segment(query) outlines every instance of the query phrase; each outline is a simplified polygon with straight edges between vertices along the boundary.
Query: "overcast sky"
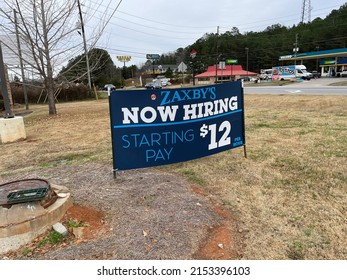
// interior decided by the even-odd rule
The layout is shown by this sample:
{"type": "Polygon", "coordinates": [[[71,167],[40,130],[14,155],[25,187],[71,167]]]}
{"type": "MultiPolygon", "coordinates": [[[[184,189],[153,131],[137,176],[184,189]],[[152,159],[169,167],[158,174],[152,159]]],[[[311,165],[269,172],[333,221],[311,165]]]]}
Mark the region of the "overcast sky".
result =
{"type": "MultiPolygon", "coordinates": [[[[232,27],[237,27],[241,33],[249,31],[261,31],[274,24],[279,24],[290,27],[300,22],[301,18],[303,0],[262,0],[245,0],[241,1],[223,0],[177,0],[173,1],[155,0],[81,0],[82,8],[88,47],[92,47],[101,30],[103,35],[98,39],[96,47],[107,50],[116,65],[123,66],[122,62],[117,61],[117,56],[127,55],[133,57],[126,65],[135,64],[139,66],[146,62],[146,54],[162,54],[174,52],[179,48],[184,48],[190,45],[207,33],[216,33],[218,26],[220,34],[230,31],[232,27]]],[[[340,8],[347,1],[337,0],[306,0],[312,5],[311,21],[318,17],[325,18],[332,10],[340,8]]],[[[65,65],[67,61],[83,52],[82,38],[76,33],[76,37],[72,43],[79,44],[79,48],[74,52],[67,52],[61,59],[60,65],[65,65]]],[[[80,20],[77,11],[70,19],[71,29],[80,20]]],[[[0,7],[4,4],[0,1],[0,7]]],[[[6,57],[6,50],[3,51],[6,57]]]]}
{"type": "MultiPolygon", "coordinates": [[[[228,0],[188,0],[165,1],[161,0],[122,0],[116,12],[115,9],[119,1],[112,0],[107,13],[102,16],[107,19],[114,12],[102,36],[98,42],[97,46],[107,49],[117,66],[122,66],[124,63],[117,62],[116,55],[130,55],[133,59],[126,65],[145,63],[147,53],[155,53],[160,54],[172,52],[181,47],[185,47],[192,44],[206,33],[217,32],[217,25],[221,34],[236,26],[242,34],[247,31],[262,31],[268,26],[278,23],[285,26],[291,26],[300,22],[301,18],[303,0],[297,0],[286,1],[270,0],[265,1],[253,0],[234,1],[228,0]]],[[[311,0],[311,21],[317,17],[325,18],[333,9],[339,9],[346,1],[336,0],[311,0]]],[[[100,0],[85,0],[85,10],[88,4],[92,5],[93,13],[86,14],[86,33],[89,27],[92,28],[92,22],[106,10],[106,2],[96,3],[100,0]],[[101,11],[96,14],[96,10],[101,11]]]]}

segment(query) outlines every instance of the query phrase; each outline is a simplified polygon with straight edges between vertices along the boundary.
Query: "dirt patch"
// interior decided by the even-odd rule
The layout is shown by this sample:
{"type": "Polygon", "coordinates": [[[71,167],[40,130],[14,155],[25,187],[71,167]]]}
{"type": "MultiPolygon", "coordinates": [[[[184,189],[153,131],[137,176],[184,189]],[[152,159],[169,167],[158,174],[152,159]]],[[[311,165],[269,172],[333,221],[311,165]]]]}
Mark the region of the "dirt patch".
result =
{"type": "MultiPolygon", "coordinates": [[[[240,253],[234,249],[235,247],[239,247],[236,241],[237,231],[231,226],[234,222],[229,211],[218,206],[213,209],[216,214],[217,214],[223,218],[222,225],[207,230],[206,239],[202,242],[200,247],[194,255],[194,259],[209,260],[216,260],[237,259],[240,253]]],[[[85,240],[92,239],[101,238],[109,233],[112,228],[110,228],[105,220],[106,213],[80,205],[74,205],[69,209],[64,217],[64,222],[67,226],[71,221],[83,225],[78,229],[82,229],[80,236],[74,236],[78,239],[77,243],[85,240]]],[[[198,194],[206,196],[207,194],[201,189],[195,186],[191,188],[198,194]]],[[[151,247],[157,242],[155,241],[146,244],[146,251],[151,250],[151,247]]],[[[143,231],[144,236],[148,235],[147,231],[143,231]]],[[[69,229],[72,234],[74,229],[70,227],[69,229]]],[[[172,234],[169,231],[165,233],[169,236],[172,234]]]]}
{"type": "MultiPolygon", "coordinates": [[[[209,260],[213,260],[234,259],[238,258],[239,251],[241,247],[241,243],[237,240],[239,239],[237,231],[235,227],[236,222],[232,217],[231,212],[219,205],[214,205],[213,210],[216,214],[222,218],[221,225],[213,228],[209,228],[206,238],[202,243],[198,251],[194,255],[194,259],[209,260]]],[[[191,188],[192,192],[205,197],[208,196],[208,193],[197,185],[193,185],[191,188]]]]}
{"type": "Polygon", "coordinates": [[[191,190],[195,193],[199,195],[206,196],[208,195],[206,192],[197,186],[195,185],[194,184],[191,188],[191,190]]]}
{"type": "Polygon", "coordinates": [[[195,255],[194,255],[196,259],[209,260],[216,260],[235,259],[235,255],[231,248],[232,244],[232,238],[230,229],[226,225],[222,225],[211,230],[210,231],[207,241],[203,245],[195,255]]]}
{"type": "Polygon", "coordinates": [[[106,213],[105,212],[79,205],[73,205],[66,213],[63,219],[64,223],[68,226],[71,233],[75,235],[76,238],[82,240],[88,240],[98,238],[107,235],[111,229],[110,228],[105,220],[106,213]],[[74,234],[74,229],[76,233],[74,234]]]}
{"type": "MultiPolygon", "coordinates": [[[[71,234],[58,245],[37,248],[35,244],[25,246],[15,253],[6,255],[12,259],[232,259],[238,256],[235,249],[239,245],[232,243],[237,239],[233,228],[234,222],[231,215],[220,215],[226,211],[221,209],[208,193],[197,187],[191,188],[190,184],[182,178],[156,169],[135,170],[119,172],[115,180],[108,164],[90,163],[76,165],[66,165],[40,169],[22,174],[19,177],[44,177],[52,183],[68,187],[74,199],[74,206],[68,210],[63,220],[63,224],[67,226],[71,234]]],[[[43,241],[37,239],[36,244],[43,241]]],[[[15,176],[10,176],[13,181],[15,176]]]]}

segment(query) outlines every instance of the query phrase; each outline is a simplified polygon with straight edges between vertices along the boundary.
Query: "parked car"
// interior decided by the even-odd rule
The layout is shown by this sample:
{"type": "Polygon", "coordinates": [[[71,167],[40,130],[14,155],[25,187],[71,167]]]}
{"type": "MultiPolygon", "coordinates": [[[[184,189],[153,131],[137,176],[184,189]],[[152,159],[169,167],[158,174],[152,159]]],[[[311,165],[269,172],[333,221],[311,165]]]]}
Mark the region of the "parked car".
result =
{"type": "Polygon", "coordinates": [[[345,70],[341,72],[341,77],[347,77],[347,70],[345,70]]]}
{"type": "Polygon", "coordinates": [[[250,78],[245,76],[242,76],[238,79],[236,80],[240,81],[250,81],[250,78]]]}
{"type": "Polygon", "coordinates": [[[151,83],[147,83],[145,86],[146,89],[160,89],[162,88],[161,84],[159,84],[155,82],[149,82],[151,83]]]}
{"type": "Polygon", "coordinates": [[[313,71],[311,72],[312,74],[312,78],[321,78],[321,73],[317,71],[313,71]]]}
{"type": "Polygon", "coordinates": [[[103,89],[103,90],[108,91],[108,90],[113,91],[111,90],[116,90],[116,87],[112,84],[106,84],[103,89]]]}
{"type": "Polygon", "coordinates": [[[161,81],[161,83],[162,87],[169,86],[172,84],[168,81],[161,81]]]}

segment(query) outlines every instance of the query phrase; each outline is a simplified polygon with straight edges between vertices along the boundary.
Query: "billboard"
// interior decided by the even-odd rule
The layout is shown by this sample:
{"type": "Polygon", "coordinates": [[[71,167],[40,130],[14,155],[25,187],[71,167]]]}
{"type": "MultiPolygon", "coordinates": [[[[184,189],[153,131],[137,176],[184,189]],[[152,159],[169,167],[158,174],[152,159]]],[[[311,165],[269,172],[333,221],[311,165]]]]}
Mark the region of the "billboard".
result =
{"type": "Polygon", "coordinates": [[[199,158],[245,145],[243,90],[241,82],[234,82],[191,88],[180,88],[147,90],[119,91],[112,91],[109,98],[113,157],[113,164],[114,170],[122,170],[155,166],[180,162],[199,158]]]}

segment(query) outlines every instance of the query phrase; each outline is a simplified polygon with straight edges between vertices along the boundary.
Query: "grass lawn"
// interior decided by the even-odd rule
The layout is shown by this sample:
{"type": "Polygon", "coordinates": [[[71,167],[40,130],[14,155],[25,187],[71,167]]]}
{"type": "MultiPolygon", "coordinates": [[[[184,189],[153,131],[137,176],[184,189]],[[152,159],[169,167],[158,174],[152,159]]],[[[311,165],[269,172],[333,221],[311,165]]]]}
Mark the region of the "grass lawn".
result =
{"type": "MultiPolygon", "coordinates": [[[[167,166],[163,166],[158,168],[187,178],[192,184],[197,184],[231,211],[241,228],[245,238],[244,259],[347,259],[347,98],[342,96],[301,96],[245,95],[247,159],[243,157],[243,150],[239,148],[201,159],[167,166]]],[[[0,146],[0,176],[15,174],[22,171],[93,161],[109,162],[111,171],[112,161],[108,99],[101,100],[57,104],[58,116],[48,116],[48,105],[30,105],[31,114],[24,117],[28,139],[24,141],[0,146]]]]}
{"type": "Polygon", "coordinates": [[[347,86],[347,80],[345,81],[334,83],[330,84],[333,86],[347,86]]]}

